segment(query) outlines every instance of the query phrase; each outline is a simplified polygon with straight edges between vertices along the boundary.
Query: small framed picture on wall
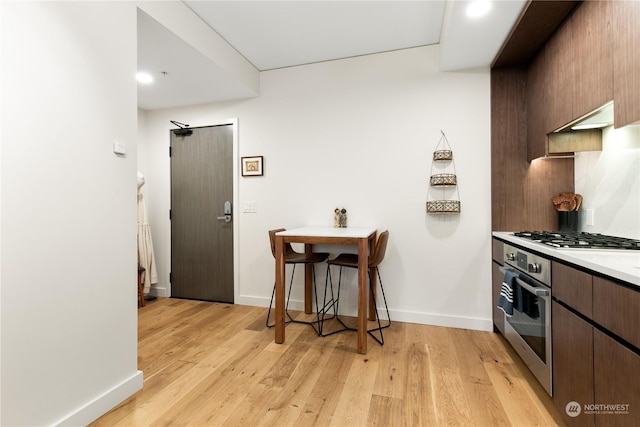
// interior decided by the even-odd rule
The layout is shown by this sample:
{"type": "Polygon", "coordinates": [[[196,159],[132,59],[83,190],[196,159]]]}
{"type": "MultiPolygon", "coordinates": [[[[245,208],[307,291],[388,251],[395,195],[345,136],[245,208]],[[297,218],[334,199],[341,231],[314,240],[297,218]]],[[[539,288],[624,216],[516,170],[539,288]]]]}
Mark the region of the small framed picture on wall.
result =
{"type": "Polygon", "coordinates": [[[242,172],[242,176],[263,176],[263,156],[253,156],[249,157],[241,157],[242,172]]]}

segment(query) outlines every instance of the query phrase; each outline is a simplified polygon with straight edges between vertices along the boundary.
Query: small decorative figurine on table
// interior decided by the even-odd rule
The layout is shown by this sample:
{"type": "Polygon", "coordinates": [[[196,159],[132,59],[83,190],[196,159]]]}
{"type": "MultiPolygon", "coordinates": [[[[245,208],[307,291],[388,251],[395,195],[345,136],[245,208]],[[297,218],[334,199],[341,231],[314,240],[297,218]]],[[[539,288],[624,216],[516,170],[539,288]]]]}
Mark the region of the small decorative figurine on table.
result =
{"type": "Polygon", "coordinates": [[[346,228],[347,226],[347,212],[345,208],[339,209],[340,208],[336,208],[334,211],[334,227],[337,228],[346,228]]]}
{"type": "Polygon", "coordinates": [[[339,227],[342,228],[346,228],[347,226],[347,212],[345,208],[342,208],[339,215],[339,227]]]}

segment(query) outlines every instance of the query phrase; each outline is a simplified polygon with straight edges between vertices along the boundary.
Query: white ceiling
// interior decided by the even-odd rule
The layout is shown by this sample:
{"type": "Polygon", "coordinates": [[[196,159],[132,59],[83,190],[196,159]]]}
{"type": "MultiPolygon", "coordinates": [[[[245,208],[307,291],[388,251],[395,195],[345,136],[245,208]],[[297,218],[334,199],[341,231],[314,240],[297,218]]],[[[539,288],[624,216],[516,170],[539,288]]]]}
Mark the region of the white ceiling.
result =
{"type": "MultiPolygon", "coordinates": [[[[458,0],[440,1],[369,1],[365,0],[351,1],[192,1],[182,2],[257,69],[262,71],[428,45],[441,44],[441,71],[451,71],[488,66],[492,62],[517,19],[526,0],[495,0],[489,13],[485,18],[473,20],[467,17],[465,11],[469,1],[458,0]]],[[[138,107],[149,110],[245,98],[251,95],[226,74],[211,60],[148,15],[141,12],[138,19],[138,68],[153,73],[156,82],[148,86],[138,85],[138,107]]]]}

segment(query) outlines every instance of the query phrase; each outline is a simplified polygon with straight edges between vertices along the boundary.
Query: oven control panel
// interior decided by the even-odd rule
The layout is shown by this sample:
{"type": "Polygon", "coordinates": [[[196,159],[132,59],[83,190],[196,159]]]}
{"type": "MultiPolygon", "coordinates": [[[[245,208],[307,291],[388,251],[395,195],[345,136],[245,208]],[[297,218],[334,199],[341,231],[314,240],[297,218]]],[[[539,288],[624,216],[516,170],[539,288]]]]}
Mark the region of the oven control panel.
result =
{"type": "Polygon", "coordinates": [[[550,287],[551,276],[550,275],[550,260],[516,247],[505,244],[504,247],[504,262],[509,265],[541,282],[550,287]]]}

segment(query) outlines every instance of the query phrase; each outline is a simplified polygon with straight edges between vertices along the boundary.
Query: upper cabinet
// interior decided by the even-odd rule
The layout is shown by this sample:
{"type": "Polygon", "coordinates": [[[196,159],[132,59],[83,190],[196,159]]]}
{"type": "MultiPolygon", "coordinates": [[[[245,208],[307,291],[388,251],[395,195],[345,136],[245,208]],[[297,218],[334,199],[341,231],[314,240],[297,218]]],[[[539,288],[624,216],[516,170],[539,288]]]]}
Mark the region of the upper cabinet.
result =
{"type": "Polygon", "coordinates": [[[571,120],[582,116],[602,106],[614,98],[613,82],[612,27],[612,1],[586,1],[577,9],[571,17],[571,55],[573,59],[573,116],[571,120]]]}
{"type": "Polygon", "coordinates": [[[547,110],[546,108],[547,102],[545,66],[545,55],[541,54],[534,58],[527,69],[526,84],[526,98],[527,136],[527,159],[530,160],[546,155],[547,137],[546,124],[547,110]]]}
{"type": "Polygon", "coordinates": [[[548,133],[568,123],[574,119],[573,110],[573,90],[574,80],[572,50],[572,20],[568,19],[554,34],[547,42],[544,48],[546,77],[546,118],[545,133],[548,133]]]}
{"type": "Polygon", "coordinates": [[[527,161],[549,154],[561,154],[578,151],[601,149],[601,136],[594,139],[595,133],[575,133],[571,135],[558,135],[553,132],[570,124],[614,100],[615,128],[640,121],[640,26],[640,1],[616,1],[594,0],[581,2],[548,39],[539,51],[527,64],[526,104],[527,108],[527,161]],[[568,139],[573,145],[565,144],[568,139]]]}
{"type": "Polygon", "coordinates": [[[640,121],[640,71],[640,24],[640,1],[613,1],[611,5],[611,10],[614,34],[613,41],[613,83],[615,107],[614,112],[614,124],[616,128],[640,121]]]}
{"type": "Polygon", "coordinates": [[[612,20],[611,1],[587,1],[582,3],[546,43],[545,48],[547,88],[547,102],[548,110],[545,131],[549,133],[598,108],[613,99],[612,20]]]}

